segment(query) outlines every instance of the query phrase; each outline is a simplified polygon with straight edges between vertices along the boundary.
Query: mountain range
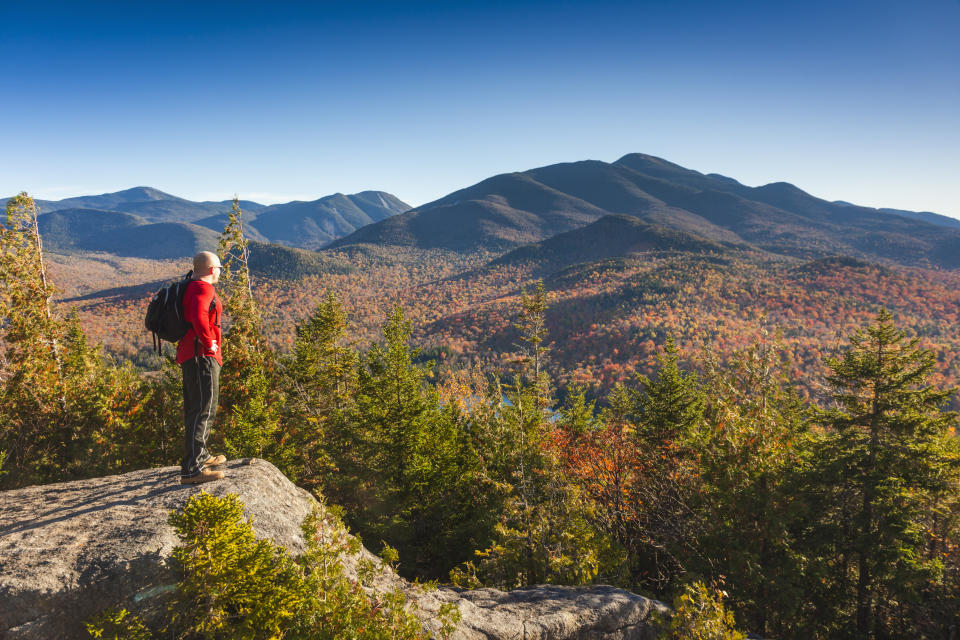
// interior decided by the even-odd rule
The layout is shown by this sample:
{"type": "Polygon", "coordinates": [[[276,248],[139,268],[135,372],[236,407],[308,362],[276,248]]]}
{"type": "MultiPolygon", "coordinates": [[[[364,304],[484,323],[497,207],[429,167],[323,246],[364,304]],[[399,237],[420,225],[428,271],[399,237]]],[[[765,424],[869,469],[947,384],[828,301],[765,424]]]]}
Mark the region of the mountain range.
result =
{"type": "MultiPolygon", "coordinates": [[[[629,154],[613,163],[590,161],[557,164],[516,173],[498,175],[401,214],[364,227],[330,244],[331,249],[363,244],[446,249],[463,252],[479,250],[503,252],[580,229],[608,215],[630,216],[644,222],[654,249],[660,239],[682,234],[690,241],[742,248],[801,258],[842,255],[914,265],[954,268],[960,265],[960,221],[932,213],[870,208],[819,199],[784,181],[752,188],[724,175],[700,173],[646,154],[629,154]]],[[[582,236],[581,244],[615,239],[613,235],[601,238],[582,236]]],[[[564,240],[573,246],[577,237],[564,240]]]]}
{"type": "MultiPolygon", "coordinates": [[[[233,201],[209,202],[194,202],[148,187],[137,187],[113,193],[69,198],[58,201],[37,200],[40,227],[47,249],[61,252],[104,252],[117,255],[160,259],[187,256],[199,250],[215,248],[217,235],[225,226],[233,201]]],[[[409,206],[391,194],[379,191],[365,191],[354,195],[335,194],[309,202],[297,201],[269,206],[250,201],[241,201],[245,235],[254,241],[314,250],[361,227],[408,210],[409,206]]]]}
{"type": "MultiPolygon", "coordinates": [[[[752,188],[724,175],[695,171],[653,156],[634,152],[612,163],[591,160],[556,164],[520,172],[497,175],[413,209],[390,193],[371,191],[268,206],[243,200],[245,234],[252,241],[310,250],[376,246],[379,253],[398,247],[448,250],[465,254],[480,250],[502,254],[526,248],[501,260],[534,259],[569,262],[619,252],[695,247],[717,251],[736,249],[807,259],[838,255],[917,266],[960,267],[960,221],[933,213],[862,207],[847,202],[822,200],[785,181],[752,188]]],[[[41,231],[48,249],[64,252],[94,251],[148,258],[176,258],[216,246],[216,234],[224,228],[232,201],[194,202],[145,186],[112,193],[39,202],[41,231]]],[[[304,264],[303,255],[285,257],[286,264],[304,264]]]]}
{"type": "MultiPolygon", "coordinates": [[[[552,298],[547,319],[555,364],[583,384],[611,385],[637,367],[653,366],[657,347],[668,334],[693,351],[709,346],[724,354],[745,346],[761,321],[782,330],[798,368],[814,370],[838,332],[865,323],[881,306],[894,313],[903,327],[942,349],[946,379],[960,381],[960,350],[955,333],[960,283],[960,224],[933,213],[875,209],[819,199],[786,182],[752,188],[723,175],[699,173],[651,156],[632,154],[612,163],[585,160],[496,176],[414,209],[387,215],[386,211],[403,207],[387,194],[371,192],[275,206],[245,205],[244,228],[251,241],[250,263],[277,348],[290,342],[296,323],[309,315],[328,290],[334,290],[352,319],[352,339],[377,340],[385,313],[398,301],[419,328],[415,338],[425,346],[448,349],[445,362],[509,362],[518,339],[514,325],[517,293],[541,279],[552,298]],[[363,225],[320,249],[322,223],[333,236],[363,225]],[[311,248],[294,247],[313,230],[316,234],[311,248]]],[[[140,332],[143,303],[162,282],[184,270],[187,265],[136,259],[143,256],[187,258],[196,248],[212,248],[231,203],[202,203],[186,217],[185,201],[170,197],[171,219],[165,218],[155,191],[104,195],[47,204],[40,218],[45,245],[65,253],[51,261],[52,277],[66,293],[60,302],[76,307],[95,338],[127,358],[150,348],[140,332]]]]}

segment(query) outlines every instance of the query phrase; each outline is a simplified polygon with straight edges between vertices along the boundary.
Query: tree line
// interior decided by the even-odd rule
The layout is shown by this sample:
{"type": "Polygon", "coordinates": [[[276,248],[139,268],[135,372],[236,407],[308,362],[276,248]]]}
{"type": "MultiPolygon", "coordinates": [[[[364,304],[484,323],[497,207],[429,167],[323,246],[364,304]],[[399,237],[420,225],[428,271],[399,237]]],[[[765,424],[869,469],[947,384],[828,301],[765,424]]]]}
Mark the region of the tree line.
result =
{"type": "MultiPolygon", "coordinates": [[[[600,397],[574,385],[559,395],[545,319],[551,300],[542,283],[521,295],[515,312],[513,358],[503,369],[468,367],[440,374],[412,343],[413,327],[400,305],[393,306],[377,342],[365,348],[348,340],[350,319],[333,291],[297,327],[292,346],[283,352],[270,347],[251,279],[239,206],[235,204],[219,243],[224,269],[219,290],[229,322],[224,341],[221,404],[212,442],[231,457],[258,456],[273,462],[293,481],[343,507],[345,521],[371,545],[396,547],[404,575],[507,588],[542,583],[609,583],[662,599],[697,603],[724,623],[777,638],[954,638],[960,618],[960,449],[955,433],[958,415],[946,409],[953,392],[931,384],[938,356],[901,331],[886,310],[848,337],[819,380],[799,380],[778,336],[766,335],[722,361],[708,349],[686,356],[668,339],[650,376],[636,373],[600,397]],[[827,402],[813,403],[800,389],[820,384],[827,402]]],[[[176,463],[181,453],[182,427],[179,371],[170,361],[152,375],[143,375],[88,342],[76,317],[54,314],[33,201],[24,194],[8,202],[6,223],[0,229],[2,360],[0,364],[0,482],[4,489],[176,463]]]]}

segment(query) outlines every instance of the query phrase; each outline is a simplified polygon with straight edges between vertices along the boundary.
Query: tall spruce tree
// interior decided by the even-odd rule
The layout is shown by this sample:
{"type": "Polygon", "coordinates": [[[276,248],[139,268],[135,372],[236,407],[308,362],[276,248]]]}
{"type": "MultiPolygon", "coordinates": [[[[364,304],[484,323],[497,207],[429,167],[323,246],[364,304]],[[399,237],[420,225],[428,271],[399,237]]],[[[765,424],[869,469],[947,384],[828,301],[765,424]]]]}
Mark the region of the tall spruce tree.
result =
{"type": "Polygon", "coordinates": [[[242,215],[239,200],[235,196],[226,227],[219,237],[218,251],[223,267],[220,278],[224,311],[229,320],[229,327],[224,338],[223,351],[224,361],[220,385],[220,411],[218,415],[219,430],[214,437],[222,438],[227,455],[231,457],[250,456],[269,456],[279,424],[280,409],[283,405],[276,382],[274,357],[262,334],[262,318],[256,301],[253,295],[248,256],[248,242],[243,232],[242,215]]]}
{"type": "Polygon", "coordinates": [[[679,353],[673,338],[668,336],[662,354],[657,355],[658,369],[653,379],[641,374],[637,376],[640,388],[636,395],[634,410],[637,414],[638,424],[637,437],[660,446],[664,443],[671,442],[688,437],[703,418],[704,398],[695,372],[684,372],[679,365],[679,353]]]}
{"type": "Polygon", "coordinates": [[[0,391],[0,450],[7,452],[7,466],[13,471],[7,481],[17,485],[54,477],[64,463],[73,435],[67,416],[66,395],[63,372],[62,345],[64,326],[50,308],[55,288],[47,281],[38,224],[38,213],[33,199],[24,192],[7,201],[5,224],[0,225],[0,329],[2,333],[3,355],[2,385],[0,391]]]}
{"type": "MultiPolygon", "coordinates": [[[[532,295],[522,290],[517,320],[514,325],[520,332],[518,369],[510,384],[493,386],[484,404],[493,412],[479,410],[487,423],[481,432],[497,442],[480,445],[481,450],[499,449],[496,459],[486,465],[485,475],[494,477],[495,486],[506,488],[501,521],[496,525],[491,546],[477,551],[478,561],[467,563],[452,575],[460,584],[483,584],[508,588],[545,582],[582,584],[594,580],[604,566],[615,563],[608,558],[617,555],[609,537],[592,524],[590,516],[593,505],[577,484],[564,474],[558,456],[558,435],[551,406],[552,389],[546,367],[546,314],[548,299],[542,282],[538,282],[532,295]]],[[[583,430],[586,408],[581,401],[564,414],[575,422],[568,431],[583,430]]]]}
{"type": "MultiPolygon", "coordinates": [[[[633,588],[663,592],[684,569],[677,552],[688,536],[690,479],[695,476],[691,436],[699,429],[704,410],[704,398],[696,375],[679,368],[679,354],[672,340],[668,340],[664,353],[658,355],[659,368],[652,379],[638,374],[639,390],[618,383],[606,397],[606,408],[586,427],[578,425],[584,418],[571,422],[567,410],[561,411],[560,427],[565,474],[575,479],[594,504],[592,520],[624,549],[626,558],[617,572],[621,582],[633,588]]],[[[583,402],[572,395],[573,408],[583,402]]]]}
{"type": "Polygon", "coordinates": [[[546,318],[546,311],[548,307],[548,296],[542,280],[537,280],[533,293],[529,294],[521,287],[520,308],[514,327],[520,331],[520,344],[516,345],[519,352],[520,373],[524,383],[532,388],[539,408],[544,411],[550,403],[550,382],[546,369],[549,350],[545,343],[547,337],[546,318]]]}
{"type": "Polygon", "coordinates": [[[630,425],[632,436],[628,442],[633,449],[634,466],[638,469],[631,481],[629,518],[623,522],[622,544],[631,551],[631,582],[642,588],[663,591],[683,572],[691,542],[691,495],[698,472],[694,442],[701,429],[705,408],[705,399],[697,373],[680,368],[680,354],[672,337],[668,337],[661,353],[656,356],[658,366],[654,376],[637,375],[638,389],[631,393],[632,404],[622,394],[611,394],[609,416],[630,425]]]}
{"type": "Polygon", "coordinates": [[[361,359],[358,371],[354,426],[347,443],[364,464],[357,470],[362,479],[348,502],[355,507],[357,529],[369,539],[385,540],[400,551],[401,570],[421,575],[441,576],[469,552],[471,536],[476,529],[477,507],[473,500],[473,478],[477,464],[476,453],[457,419],[456,406],[442,407],[437,389],[428,383],[432,365],[414,362],[420,350],[410,345],[412,325],[404,316],[402,307],[395,305],[383,328],[384,343],[374,345],[361,359]]]}
{"type": "Polygon", "coordinates": [[[918,605],[928,585],[941,579],[942,561],[926,553],[931,535],[928,508],[938,497],[955,490],[956,460],[945,439],[949,430],[957,425],[957,414],[942,410],[953,391],[939,389],[928,383],[936,365],[936,356],[895,326],[891,315],[883,309],[871,326],[850,336],[850,347],[838,358],[828,359],[828,380],[835,406],[823,414],[823,423],[828,429],[812,453],[810,462],[814,509],[821,514],[815,534],[830,589],[820,603],[833,609],[826,617],[837,621],[832,634],[860,639],[906,637],[919,631],[902,617],[904,610],[918,605]]]}
{"type": "Polygon", "coordinates": [[[809,430],[810,412],[792,386],[786,374],[790,369],[782,343],[764,338],[734,354],[721,366],[707,353],[704,379],[706,404],[703,421],[689,445],[697,461],[697,485],[690,505],[695,515],[688,524],[693,552],[686,555],[683,562],[689,571],[717,579],[724,577],[731,590],[731,602],[738,610],[738,616],[750,630],[779,637],[793,637],[807,586],[800,577],[802,560],[797,549],[797,487],[790,481],[801,456],[797,446],[809,430]]]}
{"type": "Polygon", "coordinates": [[[298,324],[292,353],[282,361],[287,398],[284,413],[284,431],[279,440],[278,457],[285,472],[299,484],[311,488],[323,485],[328,489],[327,495],[336,500],[358,475],[358,471],[363,462],[349,443],[356,390],[358,355],[346,341],[347,315],[332,290],[311,316],[298,324]]]}
{"type": "Polygon", "coordinates": [[[483,459],[483,476],[491,486],[490,494],[496,496],[493,504],[503,504],[489,545],[476,550],[477,560],[466,563],[450,574],[454,581],[463,586],[485,585],[508,589],[540,583],[587,584],[602,576],[607,583],[613,578],[608,570],[622,565],[621,551],[609,536],[594,524],[595,505],[585,491],[565,473],[559,459],[563,443],[562,430],[588,438],[580,430],[596,426],[596,420],[585,417],[586,406],[575,400],[569,411],[563,411],[559,426],[548,420],[541,402],[542,395],[532,386],[518,381],[502,388],[496,383],[482,402],[483,406],[473,411],[477,423],[478,447],[483,459]]]}
{"type": "MultiPolygon", "coordinates": [[[[72,431],[72,444],[61,472],[64,478],[104,475],[173,461],[160,453],[165,444],[153,429],[154,423],[145,415],[144,408],[152,404],[152,386],[140,376],[130,362],[118,364],[104,354],[100,345],[90,343],[80,324],[78,313],[73,309],[64,321],[63,358],[63,373],[66,389],[67,421],[72,431]]],[[[183,438],[176,437],[178,444],[183,438]]]]}
{"type": "Polygon", "coordinates": [[[118,366],[103,355],[100,345],[90,345],[75,312],[64,320],[52,308],[53,287],[47,278],[35,202],[24,193],[8,201],[6,223],[0,226],[0,312],[3,352],[2,385],[0,389],[0,451],[8,452],[5,463],[12,472],[4,475],[4,483],[13,486],[114,472],[164,461],[150,449],[156,442],[139,415],[150,391],[130,365],[118,366]]]}

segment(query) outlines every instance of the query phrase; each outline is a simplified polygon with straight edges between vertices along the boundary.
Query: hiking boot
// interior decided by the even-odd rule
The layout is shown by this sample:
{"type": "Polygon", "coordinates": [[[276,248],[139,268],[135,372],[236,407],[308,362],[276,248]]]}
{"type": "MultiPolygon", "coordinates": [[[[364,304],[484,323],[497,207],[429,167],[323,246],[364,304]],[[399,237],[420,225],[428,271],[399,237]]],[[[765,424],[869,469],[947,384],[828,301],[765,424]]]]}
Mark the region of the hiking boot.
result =
{"type": "Polygon", "coordinates": [[[180,484],[196,485],[221,479],[225,476],[223,472],[204,469],[199,474],[187,478],[181,477],[180,484]]]}
{"type": "Polygon", "coordinates": [[[227,460],[225,455],[220,454],[212,457],[202,463],[202,468],[207,468],[217,466],[224,464],[227,460]]]}

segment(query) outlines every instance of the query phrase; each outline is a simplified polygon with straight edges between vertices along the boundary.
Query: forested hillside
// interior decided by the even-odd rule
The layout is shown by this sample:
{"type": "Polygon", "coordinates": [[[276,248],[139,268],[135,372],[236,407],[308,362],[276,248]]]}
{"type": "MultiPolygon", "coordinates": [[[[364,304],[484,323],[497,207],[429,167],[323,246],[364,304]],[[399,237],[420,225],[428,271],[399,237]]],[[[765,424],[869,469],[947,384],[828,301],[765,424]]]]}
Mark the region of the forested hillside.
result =
{"type": "Polygon", "coordinates": [[[552,165],[522,172],[496,176],[400,215],[366,227],[331,244],[335,248],[366,244],[471,252],[478,249],[504,251],[582,227],[609,214],[630,215],[652,224],[699,238],[727,244],[749,244],[761,251],[793,257],[812,258],[840,254],[908,265],[954,268],[960,265],[960,230],[943,216],[905,215],[819,199],[788,183],[780,182],[752,188],[724,176],[706,175],[651,156],[632,153],[615,162],[586,161],[552,165]]]}
{"type": "MultiPolygon", "coordinates": [[[[956,273],[937,265],[951,265],[956,229],[888,212],[821,200],[783,182],[754,188],[717,174],[702,174],[651,156],[633,153],[613,163],[591,162],[569,163],[494,177],[410,212],[381,218],[318,254],[255,242],[251,246],[251,267],[269,331],[266,338],[276,349],[292,345],[295,325],[332,289],[353,319],[350,337],[361,344],[371,342],[394,302],[400,302],[416,324],[415,335],[426,347],[444,355],[443,366],[475,362],[496,366],[508,361],[516,337],[509,311],[521,289],[542,278],[554,302],[547,316],[556,365],[555,382],[563,390],[573,382],[587,385],[590,395],[602,392],[636,368],[649,373],[655,352],[669,334],[691,354],[708,345],[722,354],[743,346],[760,331],[781,332],[798,380],[816,371],[838,333],[847,332],[882,307],[891,310],[900,325],[943,354],[935,376],[952,385],[960,375],[956,358],[956,273]]],[[[110,221],[96,227],[77,210],[68,210],[39,216],[48,248],[70,250],[73,256],[50,265],[65,305],[77,308],[86,330],[110,351],[152,367],[139,319],[150,289],[188,269],[186,263],[111,272],[102,266],[118,258],[95,258],[74,246],[114,234],[135,234],[155,228],[123,214],[86,211],[110,221]],[[108,281],[77,288],[87,270],[108,281]],[[117,232],[100,227],[123,225],[117,232]]],[[[272,211],[275,222],[319,203],[336,208],[401,206],[375,192],[258,209],[254,224],[272,211]]],[[[177,251],[176,237],[149,245],[149,251],[177,251]]],[[[255,241],[261,237],[245,214],[244,234],[255,241]]],[[[179,242],[191,253],[200,241],[179,242]]],[[[212,245],[213,237],[203,236],[204,249],[212,245]]]]}
{"type": "MultiPolygon", "coordinates": [[[[960,276],[926,251],[951,247],[954,231],[924,222],[817,200],[783,184],[754,189],[645,157],[626,157],[617,163],[551,166],[504,180],[524,188],[505,199],[489,195],[505,181],[479,184],[467,209],[455,197],[383,221],[320,253],[249,242],[241,206],[236,201],[216,241],[224,264],[225,356],[214,448],[229,455],[267,457],[294,481],[343,507],[346,522],[368,540],[382,540],[398,550],[401,573],[473,586],[609,583],[674,602],[698,624],[731,610],[740,628],[777,638],[944,638],[960,623],[960,445],[956,437],[960,276]],[[732,208],[696,210],[705,180],[732,208]],[[430,211],[447,211],[449,224],[422,242],[430,211]],[[518,208],[544,202],[550,215],[518,208]],[[472,220],[464,236],[455,221],[472,220]],[[876,227],[878,216],[897,219],[876,227]]],[[[13,487],[177,462],[181,451],[179,371],[149,349],[141,318],[150,292],[187,269],[186,261],[40,252],[36,209],[26,196],[12,200],[2,229],[4,385],[0,401],[0,484],[13,487]]]]}
{"type": "MultiPolygon", "coordinates": [[[[269,326],[268,341],[283,350],[293,343],[295,323],[307,316],[328,290],[335,292],[352,320],[349,336],[360,345],[374,340],[393,302],[400,302],[414,325],[417,342],[443,357],[440,364],[461,366],[474,361],[498,366],[510,360],[517,337],[511,321],[521,286],[529,287],[542,278],[552,301],[546,316],[557,384],[564,388],[573,380],[586,385],[592,394],[628,377],[634,369],[650,373],[656,351],[670,334],[688,354],[707,346],[723,354],[744,346],[763,331],[781,335],[792,361],[791,373],[810,394],[816,387],[806,381],[822,370],[822,358],[836,348],[838,337],[869,320],[882,307],[891,310],[900,325],[940,354],[935,379],[953,385],[960,381],[958,322],[960,275],[950,271],[876,264],[848,258],[784,259],[703,244],[695,251],[623,251],[635,247],[626,232],[616,234],[621,241],[594,244],[579,252],[554,252],[552,244],[536,245],[496,258],[408,250],[394,251],[389,258],[363,253],[291,254],[289,260],[270,257],[269,270],[260,270],[260,245],[252,244],[255,291],[269,326]],[[296,279],[282,278],[283,273],[298,273],[296,279]]],[[[50,269],[56,283],[70,281],[77,283],[61,297],[63,308],[76,308],[89,335],[120,356],[146,358],[151,345],[142,328],[142,315],[151,292],[189,267],[185,262],[138,262],[127,266],[114,260],[65,260],[55,257],[50,269]],[[90,290],[117,283],[99,293],[90,290]]]]}
{"type": "MultiPolygon", "coordinates": [[[[78,253],[101,252],[118,256],[157,259],[175,258],[214,248],[217,234],[227,223],[232,202],[195,202],[148,187],[136,188],[94,196],[82,196],[56,201],[37,201],[38,223],[49,248],[59,252],[78,253]]],[[[276,243],[296,248],[317,249],[364,226],[408,210],[409,206],[391,194],[378,191],[365,191],[353,195],[335,194],[308,202],[297,201],[269,206],[249,201],[237,201],[246,213],[244,233],[250,240],[276,243]]]]}

